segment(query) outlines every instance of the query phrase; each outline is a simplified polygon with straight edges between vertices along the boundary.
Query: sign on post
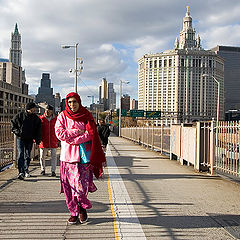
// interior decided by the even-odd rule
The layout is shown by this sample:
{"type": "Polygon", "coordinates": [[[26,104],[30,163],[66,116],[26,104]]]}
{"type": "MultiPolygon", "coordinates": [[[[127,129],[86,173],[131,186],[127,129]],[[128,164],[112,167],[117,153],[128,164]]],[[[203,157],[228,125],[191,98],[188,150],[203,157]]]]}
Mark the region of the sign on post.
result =
{"type": "MultiPolygon", "coordinates": [[[[122,117],[126,117],[127,115],[127,110],[125,109],[121,109],[121,115],[122,117]]],[[[119,109],[117,109],[117,115],[119,118],[119,109]]]]}
{"type": "Polygon", "coordinates": [[[145,117],[146,115],[146,118],[161,118],[161,111],[145,111],[146,113],[145,117]]]}
{"type": "Polygon", "coordinates": [[[130,117],[144,117],[144,110],[130,110],[130,117]]]}

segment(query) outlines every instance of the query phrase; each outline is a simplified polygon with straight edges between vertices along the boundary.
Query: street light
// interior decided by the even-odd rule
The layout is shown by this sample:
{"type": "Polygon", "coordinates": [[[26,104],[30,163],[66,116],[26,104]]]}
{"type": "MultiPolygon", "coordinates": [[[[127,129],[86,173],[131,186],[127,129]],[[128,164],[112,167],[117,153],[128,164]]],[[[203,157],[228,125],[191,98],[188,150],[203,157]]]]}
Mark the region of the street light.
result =
{"type": "Polygon", "coordinates": [[[217,119],[216,120],[218,126],[219,119],[219,115],[220,101],[220,83],[214,76],[206,74],[203,74],[202,77],[212,77],[214,80],[218,85],[218,94],[217,109],[217,119]]]}
{"type": "Polygon", "coordinates": [[[88,98],[92,98],[92,105],[94,102],[94,96],[90,95],[92,96],[87,96],[88,98]]]}
{"type": "Polygon", "coordinates": [[[129,81],[126,81],[120,80],[120,100],[119,115],[119,137],[121,137],[121,103],[122,89],[122,83],[129,84],[129,81]]]}
{"type": "MultiPolygon", "coordinates": [[[[77,64],[77,59],[78,61],[77,54],[77,47],[79,43],[74,44],[76,45],[62,45],[61,47],[64,49],[71,48],[75,48],[75,91],[77,94],[77,71],[78,73],[77,64]]],[[[82,70],[81,68],[80,70],[82,70]]],[[[71,70],[70,71],[71,73],[71,70]]]]}

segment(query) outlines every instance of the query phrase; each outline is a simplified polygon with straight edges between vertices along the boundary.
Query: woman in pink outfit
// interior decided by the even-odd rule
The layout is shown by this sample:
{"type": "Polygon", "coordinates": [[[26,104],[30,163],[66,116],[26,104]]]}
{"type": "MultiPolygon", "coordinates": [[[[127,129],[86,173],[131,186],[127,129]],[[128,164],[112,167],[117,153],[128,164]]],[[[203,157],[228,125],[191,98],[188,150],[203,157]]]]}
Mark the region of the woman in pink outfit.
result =
{"type": "Polygon", "coordinates": [[[68,221],[69,224],[76,224],[79,220],[82,223],[87,221],[87,213],[86,209],[92,208],[91,202],[87,199],[88,192],[93,192],[98,190],[93,182],[93,172],[97,179],[102,175],[102,164],[106,161],[104,153],[103,153],[95,122],[90,112],[82,106],[80,96],[76,93],[72,92],[67,95],[65,101],[66,105],[66,109],[59,114],[55,126],[56,137],[61,141],[60,171],[61,187],[61,192],[64,192],[67,206],[71,214],[71,216],[68,221]],[[90,155],[90,160],[85,158],[80,150],[83,143],[84,143],[85,149],[90,155]]]}

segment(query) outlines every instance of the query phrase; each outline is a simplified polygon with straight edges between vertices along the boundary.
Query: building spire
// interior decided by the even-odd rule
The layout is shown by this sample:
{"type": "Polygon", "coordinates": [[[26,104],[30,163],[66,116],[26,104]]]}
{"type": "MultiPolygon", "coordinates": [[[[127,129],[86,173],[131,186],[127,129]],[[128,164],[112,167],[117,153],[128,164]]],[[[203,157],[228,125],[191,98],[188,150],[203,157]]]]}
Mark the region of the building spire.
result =
{"type": "Polygon", "coordinates": [[[15,27],[14,35],[18,35],[19,33],[17,24],[16,22],[15,27]]]}
{"type": "Polygon", "coordinates": [[[14,32],[11,33],[11,46],[9,56],[9,61],[19,66],[21,66],[22,57],[21,40],[21,35],[18,30],[18,26],[16,22],[14,32]]]}
{"type": "Polygon", "coordinates": [[[195,30],[192,26],[192,17],[190,16],[189,7],[190,6],[187,6],[187,10],[184,18],[183,19],[183,28],[181,32],[180,31],[180,36],[179,47],[180,49],[184,49],[199,48],[200,46],[200,37],[198,40],[198,46],[197,44],[195,36],[195,30]]]}
{"type": "Polygon", "coordinates": [[[187,8],[186,16],[190,16],[189,7],[190,6],[185,7],[187,8]]]}

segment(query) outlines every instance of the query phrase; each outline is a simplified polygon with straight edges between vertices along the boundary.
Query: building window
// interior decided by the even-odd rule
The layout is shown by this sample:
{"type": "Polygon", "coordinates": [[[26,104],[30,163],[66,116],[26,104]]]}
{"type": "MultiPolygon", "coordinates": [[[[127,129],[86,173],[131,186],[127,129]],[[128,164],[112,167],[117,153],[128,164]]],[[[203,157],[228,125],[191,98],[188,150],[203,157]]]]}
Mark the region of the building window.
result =
{"type": "Polygon", "coordinates": [[[165,58],[164,63],[164,67],[167,67],[167,60],[165,58]]]}
{"type": "Polygon", "coordinates": [[[181,59],[181,66],[184,67],[184,59],[181,59]]]}
{"type": "Polygon", "coordinates": [[[162,67],[162,60],[159,60],[159,68],[162,67]]]}
{"type": "Polygon", "coordinates": [[[212,68],[212,60],[209,60],[209,68],[212,68]]]}
{"type": "Polygon", "coordinates": [[[149,68],[152,68],[152,61],[149,61],[149,68]]]}
{"type": "Polygon", "coordinates": [[[157,68],[157,60],[155,60],[154,63],[154,68],[157,68]]]}

